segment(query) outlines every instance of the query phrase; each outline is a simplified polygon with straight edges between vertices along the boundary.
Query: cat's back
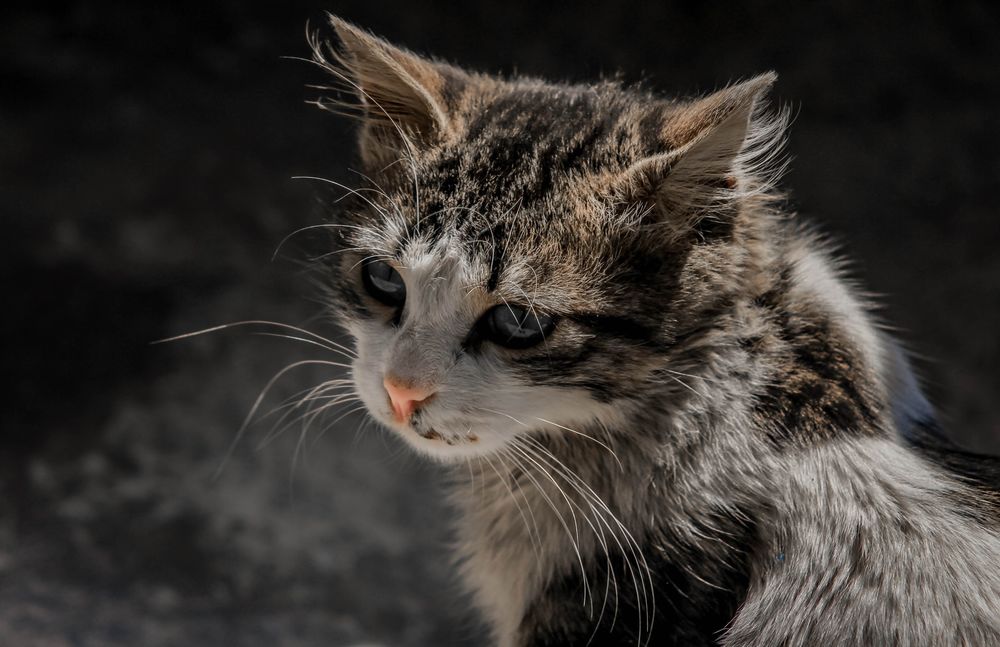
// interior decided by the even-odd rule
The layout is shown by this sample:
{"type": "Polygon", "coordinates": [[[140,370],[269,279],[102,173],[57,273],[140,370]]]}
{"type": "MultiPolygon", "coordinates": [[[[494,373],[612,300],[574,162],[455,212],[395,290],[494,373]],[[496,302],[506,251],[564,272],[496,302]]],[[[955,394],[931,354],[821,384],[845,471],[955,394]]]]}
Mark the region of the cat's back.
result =
{"type": "Polygon", "coordinates": [[[935,644],[1000,645],[1000,496],[995,486],[998,461],[988,457],[952,456],[946,466],[891,438],[865,438],[804,449],[791,460],[777,491],[774,520],[763,543],[770,553],[759,556],[751,578],[750,593],[727,634],[729,644],[750,645],[797,644],[847,645],[868,644],[935,644]],[[980,474],[975,480],[962,474],[980,474]]]}

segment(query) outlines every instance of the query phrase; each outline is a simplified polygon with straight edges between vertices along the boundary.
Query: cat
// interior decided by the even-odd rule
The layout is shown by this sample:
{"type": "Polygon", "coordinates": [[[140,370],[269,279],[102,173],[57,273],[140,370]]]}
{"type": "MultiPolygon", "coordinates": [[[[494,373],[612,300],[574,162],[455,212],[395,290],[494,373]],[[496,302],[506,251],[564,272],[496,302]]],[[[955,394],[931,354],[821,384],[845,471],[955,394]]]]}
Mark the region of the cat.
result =
{"type": "Polygon", "coordinates": [[[777,76],[770,72],[699,98],[672,101],[616,82],[575,85],[476,74],[402,49],[333,16],[336,46],[310,36],[315,61],[335,83],[319,106],[358,118],[360,165],[366,180],[334,213],[323,281],[334,317],[354,339],[353,387],[372,417],[451,472],[450,494],[458,513],[456,556],[463,580],[501,647],[556,645],[1000,645],[1000,502],[996,462],[944,446],[899,346],[880,328],[869,303],[849,281],[823,239],[785,213],[778,189],[788,112],[769,108],[766,97],[777,76]]]}

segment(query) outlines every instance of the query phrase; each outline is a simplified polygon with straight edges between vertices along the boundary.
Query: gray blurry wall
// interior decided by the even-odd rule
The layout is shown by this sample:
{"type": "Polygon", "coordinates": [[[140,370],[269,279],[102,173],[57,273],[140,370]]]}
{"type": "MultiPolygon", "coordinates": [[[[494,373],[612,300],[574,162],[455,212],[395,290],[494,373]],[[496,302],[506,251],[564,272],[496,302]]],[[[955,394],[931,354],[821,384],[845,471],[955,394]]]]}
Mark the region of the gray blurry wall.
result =
{"type": "MultiPolygon", "coordinates": [[[[204,5],[83,3],[56,8],[6,9],[0,24],[0,201],[5,403],[0,412],[0,645],[477,645],[478,628],[448,566],[447,510],[440,497],[440,474],[352,412],[321,436],[311,432],[298,452],[299,426],[267,443],[267,422],[250,428],[217,479],[213,475],[258,392],[278,369],[312,355],[294,342],[231,331],[158,347],[149,341],[207,326],[255,317],[305,325],[331,335],[300,262],[308,253],[308,237],[269,260],[285,234],[323,218],[319,186],[288,178],[310,174],[351,182],[352,125],[304,104],[321,74],[281,55],[305,56],[304,23],[321,26],[326,8],[401,44],[476,68],[582,81],[617,72],[667,93],[693,94],[772,68],[780,73],[775,99],[795,107],[788,186],[797,211],[841,241],[863,283],[880,296],[886,320],[919,356],[918,367],[950,433],[970,449],[1000,452],[1000,264],[997,196],[1000,173],[1000,19],[988,3],[789,3],[756,0],[725,7],[711,3],[569,4],[356,2],[204,5]]],[[[279,383],[269,407],[331,372],[306,367],[279,383]]]]}

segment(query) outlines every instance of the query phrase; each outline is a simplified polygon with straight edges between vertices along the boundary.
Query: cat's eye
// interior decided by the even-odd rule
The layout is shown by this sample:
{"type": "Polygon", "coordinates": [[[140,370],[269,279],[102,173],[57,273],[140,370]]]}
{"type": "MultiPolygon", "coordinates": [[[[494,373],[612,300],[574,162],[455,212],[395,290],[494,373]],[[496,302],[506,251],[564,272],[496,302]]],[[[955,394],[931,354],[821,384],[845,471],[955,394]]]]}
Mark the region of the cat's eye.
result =
{"type": "Polygon", "coordinates": [[[515,305],[502,304],[494,307],[481,318],[477,326],[480,335],[498,345],[513,349],[525,349],[541,343],[553,330],[555,323],[552,317],[515,305]]]}
{"type": "Polygon", "coordinates": [[[406,289],[404,281],[398,272],[386,262],[379,260],[374,260],[364,264],[362,268],[362,281],[369,294],[377,300],[388,306],[399,307],[405,302],[406,294],[406,289]]]}

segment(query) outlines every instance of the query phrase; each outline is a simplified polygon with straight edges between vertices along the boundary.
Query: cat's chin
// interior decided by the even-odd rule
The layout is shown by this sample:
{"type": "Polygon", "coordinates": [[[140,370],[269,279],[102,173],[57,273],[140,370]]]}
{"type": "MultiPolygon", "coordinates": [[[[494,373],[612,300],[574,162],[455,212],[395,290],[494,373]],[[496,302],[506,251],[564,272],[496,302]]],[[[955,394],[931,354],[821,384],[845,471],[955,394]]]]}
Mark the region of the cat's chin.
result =
{"type": "Polygon", "coordinates": [[[473,431],[464,430],[458,433],[430,428],[417,430],[407,425],[385,424],[401,437],[417,452],[441,462],[452,462],[492,454],[503,446],[503,441],[494,434],[478,434],[473,431]]]}

